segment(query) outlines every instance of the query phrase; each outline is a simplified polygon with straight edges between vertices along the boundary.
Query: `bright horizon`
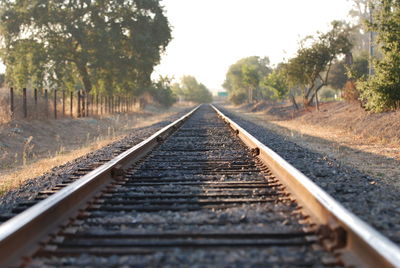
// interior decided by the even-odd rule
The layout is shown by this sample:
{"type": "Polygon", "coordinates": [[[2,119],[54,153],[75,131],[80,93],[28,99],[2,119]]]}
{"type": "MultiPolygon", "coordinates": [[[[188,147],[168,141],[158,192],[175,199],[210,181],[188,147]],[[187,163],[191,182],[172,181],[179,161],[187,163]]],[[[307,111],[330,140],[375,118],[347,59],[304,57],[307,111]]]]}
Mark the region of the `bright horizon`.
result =
{"type": "MultiPolygon", "coordinates": [[[[166,52],[162,57],[161,63],[156,67],[152,77],[156,79],[159,75],[174,77],[176,82],[184,75],[191,75],[213,91],[222,89],[222,84],[229,66],[242,58],[250,56],[269,57],[272,65],[294,56],[300,40],[308,35],[312,35],[319,31],[327,31],[332,20],[348,20],[348,13],[352,6],[352,2],[347,0],[282,0],[278,1],[266,0],[162,0],[161,5],[165,6],[166,14],[172,27],[172,33],[173,39],[168,46],[166,52]]],[[[0,63],[0,72],[5,72],[5,66],[0,63]]]]}
{"type": "Polygon", "coordinates": [[[165,8],[167,16],[173,28],[172,34],[174,39],[170,42],[159,66],[157,66],[153,78],[163,75],[174,76],[177,82],[182,75],[192,75],[211,90],[221,90],[229,66],[242,58],[250,56],[268,56],[272,64],[276,64],[295,55],[300,40],[308,35],[313,35],[318,31],[325,31],[329,29],[330,22],[334,20],[348,20],[348,13],[352,6],[352,2],[347,0],[305,0],[301,1],[291,0],[272,1],[268,0],[187,0],[183,1],[173,0],[162,0],[162,4],[165,8]]]}

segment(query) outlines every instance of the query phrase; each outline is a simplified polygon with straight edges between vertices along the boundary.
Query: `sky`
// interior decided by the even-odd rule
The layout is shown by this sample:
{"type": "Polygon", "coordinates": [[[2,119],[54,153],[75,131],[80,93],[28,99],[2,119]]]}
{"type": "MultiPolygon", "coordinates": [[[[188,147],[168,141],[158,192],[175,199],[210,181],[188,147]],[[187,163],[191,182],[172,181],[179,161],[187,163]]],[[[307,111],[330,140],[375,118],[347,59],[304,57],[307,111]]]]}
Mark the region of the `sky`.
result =
{"type": "Polygon", "coordinates": [[[352,6],[351,1],[345,0],[162,0],[162,4],[165,8],[167,16],[173,29],[172,33],[173,39],[169,44],[159,66],[157,66],[153,78],[163,75],[173,76],[178,81],[184,75],[191,75],[210,89],[214,91],[220,90],[230,65],[242,58],[250,56],[269,56],[272,65],[294,56],[300,40],[308,35],[312,35],[319,31],[327,31],[332,20],[348,20],[348,13],[352,6]]]}

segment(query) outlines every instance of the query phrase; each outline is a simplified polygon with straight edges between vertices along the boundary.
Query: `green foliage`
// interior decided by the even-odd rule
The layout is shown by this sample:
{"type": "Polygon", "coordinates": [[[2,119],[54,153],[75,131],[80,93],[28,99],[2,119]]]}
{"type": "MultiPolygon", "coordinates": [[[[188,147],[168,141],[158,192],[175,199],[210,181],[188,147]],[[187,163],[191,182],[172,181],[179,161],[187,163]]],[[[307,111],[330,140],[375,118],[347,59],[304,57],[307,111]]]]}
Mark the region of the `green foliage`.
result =
{"type": "Polygon", "coordinates": [[[361,98],[365,103],[366,109],[377,112],[396,109],[400,107],[400,45],[400,1],[380,0],[374,16],[374,23],[369,25],[370,30],[378,33],[377,41],[380,45],[383,56],[382,59],[374,61],[374,68],[375,74],[367,80],[358,84],[361,94],[361,98]]]}
{"type": "Polygon", "coordinates": [[[47,57],[44,48],[41,44],[34,40],[23,39],[15,42],[12,50],[10,50],[6,58],[7,69],[6,70],[6,79],[8,83],[21,90],[23,88],[33,85],[42,88],[45,74],[45,70],[44,66],[47,60],[47,57]]]}
{"type": "Polygon", "coordinates": [[[368,76],[369,70],[369,57],[368,55],[365,51],[364,53],[360,53],[358,56],[354,57],[353,64],[349,67],[347,69],[347,76],[352,79],[357,81],[358,80],[363,80],[368,76]]]}
{"type": "Polygon", "coordinates": [[[208,89],[202,84],[197,82],[196,78],[192,76],[182,76],[180,84],[176,83],[172,86],[172,89],[174,93],[182,98],[183,100],[196,102],[199,103],[208,103],[212,102],[212,95],[208,89]]]}
{"type": "Polygon", "coordinates": [[[252,103],[253,99],[259,100],[263,99],[262,88],[261,90],[260,83],[264,76],[268,75],[271,71],[271,68],[269,66],[269,60],[267,57],[263,58],[257,56],[254,56],[241,59],[232,65],[230,67],[226,75],[226,78],[223,87],[229,92],[230,100],[237,104],[243,103],[247,100],[252,103]]]}
{"type": "Polygon", "coordinates": [[[177,100],[177,96],[173,93],[171,86],[171,79],[168,77],[163,77],[161,75],[157,81],[153,83],[153,85],[151,89],[151,95],[153,96],[154,100],[160,104],[165,107],[169,107],[173,105],[177,100]]]}
{"type": "Polygon", "coordinates": [[[315,38],[309,37],[305,39],[297,52],[297,56],[289,60],[286,68],[290,85],[297,85],[303,88],[303,102],[304,106],[309,106],[317,93],[322,87],[327,85],[330,71],[333,61],[340,55],[346,54],[350,52],[352,47],[349,37],[349,27],[343,23],[335,20],[332,24],[332,29],[326,33],[321,33],[315,38]],[[309,45],[306,43],[312,43],[309,45]]]}
{"type": "Polygon", "coordinates": [[[265,76],[261,82],[262,88],[265,89],[264,91],[272,93],[269,98],[269,99],[274,100],[282,100],[288,95],[289,91],[289,87],[287,81],[285,70],[282,68],[278,68],[274,70],[273,71],[273,72],[266,76],[265,76]]]}
{"type": "Polygon", "coordinates": [[[149,88],[151,84],[150,76],[154,66],[159,63],[161,54],[171,39],[171,32],[169,24],[159,0],[124,0],[114,1],[110,0],[42,1],[20,0],[3,0],[0,5],[0,36],[2,45],[1,56],[7,67],[7,78],[10,84],[20,88],[30,83],[36,87],[41,87],[44,80],[48,86],[62,86],[72,90],[78,87],[82,87],[87,91],[106,92],[110,94],[114,91],[118,93],[129,92],[135,94],[141,93],[140,88],[149,88]]]}

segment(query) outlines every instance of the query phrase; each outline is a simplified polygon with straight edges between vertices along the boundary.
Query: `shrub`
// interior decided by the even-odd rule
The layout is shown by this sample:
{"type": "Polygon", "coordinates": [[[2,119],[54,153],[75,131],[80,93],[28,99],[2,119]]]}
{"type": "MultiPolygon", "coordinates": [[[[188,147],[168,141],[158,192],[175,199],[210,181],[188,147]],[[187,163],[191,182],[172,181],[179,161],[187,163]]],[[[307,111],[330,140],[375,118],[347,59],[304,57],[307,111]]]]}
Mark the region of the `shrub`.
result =
{"type": "Polygon", "coordinates": [[[247,99],[247,94],[242,92],[237,93],[236,91],[235,93],[234,93],[229,96],[229,100],[236,105],[244,103],[247,99]]]}

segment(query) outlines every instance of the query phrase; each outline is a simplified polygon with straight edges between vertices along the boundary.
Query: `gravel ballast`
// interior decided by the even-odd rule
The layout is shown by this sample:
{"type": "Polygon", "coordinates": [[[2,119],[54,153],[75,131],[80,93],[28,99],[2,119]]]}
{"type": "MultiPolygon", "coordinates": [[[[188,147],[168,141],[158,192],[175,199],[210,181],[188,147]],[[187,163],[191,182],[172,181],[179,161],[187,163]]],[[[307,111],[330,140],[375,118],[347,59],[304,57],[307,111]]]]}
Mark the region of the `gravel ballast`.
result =
{"type": "Polygon", "coordinates": [[[90,264],[94,265],[142,267],[297,267],[325,267],[326,259],[333,260],[333,255],[321,250],[315,233],[307,222],[298,205],[284,190],[281,184],[224,123],[210,107],[204,105],[164,142],[155,148],[139,164],[124,168],[123,174],[102,191],[78,217],[72,220],[31,257],[33,267],[68,265],[72,267],[90,264]]]}
{"type": "Polygon", "coordinates": [[[348,209],[382,233],[394,242],[400,245],[400,196],[397,189],[391,185],[369,175],[363,173],[354,168],[349,167],[342,164],[337,160],[318,153],[313,152],[296,144],[264,127],[241,117],[236,113],[230,111],[222,107],[218,107],[221,111],[259,140],[280,155],[291,164],[311,179],[348,209]]]}

